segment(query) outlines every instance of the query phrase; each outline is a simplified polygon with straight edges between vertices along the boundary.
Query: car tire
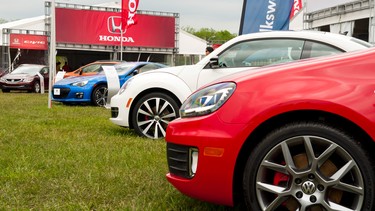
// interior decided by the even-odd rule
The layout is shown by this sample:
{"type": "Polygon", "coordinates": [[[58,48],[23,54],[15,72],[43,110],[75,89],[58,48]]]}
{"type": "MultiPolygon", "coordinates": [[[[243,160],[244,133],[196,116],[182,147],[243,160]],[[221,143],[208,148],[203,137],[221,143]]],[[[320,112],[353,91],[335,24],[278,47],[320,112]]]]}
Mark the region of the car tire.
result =
{"type": "Polygon", "coordinates": [[[11,91],[8,89],[2,89],[2,92],[5,93],[9,93],[11,91]]]}
{"type": "Polygon", "coordinates": [[[178,114],[179,107],[177,102],[171,97],[163,93],[151,93],[144,96],[135,104],[134,108],[131,113],[132,117],[131,119],[135,132],[140,136],[147,137],[153,139],[157,139],[164,138],[166,129],[169,122],[179,117],[179,112],[178,114]]]}
{"type": "Polygon", "coordinates": [[[41,91],[41,88],[40,83],[36,81],[37,82],[34,82],[33,88],[33,92],[38,93],[42,92],[41,91]]]}
{"type": "Polygon", "coordinates": [[[375,194],[374,171],[371,160],[360,146],[356,144],[356,139],[333,127],[318,123],[308,123],[293,123],[272,132],[261,141],[248,158],[243,176],[243,189],[245,205],[251,210],[373,210],[375,194]]]}
{"type": "Polygon", "coordinates": [[[93,104],[96,106],[104,107],[106,105],[108,93],[108,89],[106,85],[99,85],[93,90],[91,99],[93,104]]]}

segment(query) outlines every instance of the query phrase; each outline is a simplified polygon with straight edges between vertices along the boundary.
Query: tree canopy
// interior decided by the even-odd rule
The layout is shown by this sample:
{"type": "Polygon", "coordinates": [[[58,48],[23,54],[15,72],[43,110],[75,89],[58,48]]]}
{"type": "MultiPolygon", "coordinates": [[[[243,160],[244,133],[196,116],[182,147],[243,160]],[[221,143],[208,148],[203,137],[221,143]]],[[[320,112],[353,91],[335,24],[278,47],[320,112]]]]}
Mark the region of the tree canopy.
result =
{"type": "Polygon", "coordinates": [[[7,23],[8,21],[2,18],[0,18],[0,24],[7,23]]]}
{"type": "Polygon", "coordinates": [[[196,36],[201,38],[202,39],[206,40],[209,44],[221,44],[237,36],[237,34],[233,34],[226,30],[217,31],[211,28],[202,28],[198,30],[195,29],[189,26],[187,27],[182,27],[183,30],[196,36]]]}

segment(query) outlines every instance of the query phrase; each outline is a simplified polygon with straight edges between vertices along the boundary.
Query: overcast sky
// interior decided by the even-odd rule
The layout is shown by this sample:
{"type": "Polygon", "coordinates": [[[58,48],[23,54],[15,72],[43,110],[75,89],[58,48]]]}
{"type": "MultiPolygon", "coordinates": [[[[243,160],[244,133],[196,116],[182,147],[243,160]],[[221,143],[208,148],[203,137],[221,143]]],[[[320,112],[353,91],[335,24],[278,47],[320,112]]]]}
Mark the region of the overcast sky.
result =
{"type": "MultiPolygon", "coordinates": [[[[239,29],[243,0],[139,0],[139,10],[145,10],[180,13],[180,25],[184,27],[192,27],[196,29],[205,28],[211,28],[217,30],[227,30],[233,33],[238,33],[239,29]]],[[[34,17],[44,15],[44,4],[45,0],[0,0],[0,18],[7,20],[15,20],[34,17]]],[[[54,2],[70,3],[74,4],[91,5],[114,2],[110,0],[57,0],[54,2]]],[[[121,0],[117,0],[117,2],[121,2],[121,0]]]]}
{"type": "MultiPolygon", "coordinates": [[[[192,27],[196,29],[205,28],[211,28],[215,30],[227,30],[233,33],[238,33],[243,3],[243,0],[139,0],[139,10],[143,10],[180,13],[180,25],[184,27],[192,27]]],[[[45,0],[0,0],[0,18],[10,21],[11,20],[15,20],[34,17],[44,15],[44,4],[45,0]]],[[[305,3],[308,12],[350,2],[357,1],[355,0],[301,0],[305,3]]],[[[55,0],[55,2],[89,5],[93,5],[111,2],[111,0],[55,0]]],[[[116,2],[121,2],[121,0],[113,0],[116,2]]]]}

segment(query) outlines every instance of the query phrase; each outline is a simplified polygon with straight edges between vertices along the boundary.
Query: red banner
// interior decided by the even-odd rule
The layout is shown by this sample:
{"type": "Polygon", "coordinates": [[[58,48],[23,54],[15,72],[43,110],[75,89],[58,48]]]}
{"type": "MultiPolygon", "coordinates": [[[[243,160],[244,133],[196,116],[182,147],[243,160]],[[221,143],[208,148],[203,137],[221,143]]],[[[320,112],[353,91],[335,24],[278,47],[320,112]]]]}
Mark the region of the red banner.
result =
{"type": "Polygon", "coordinates": [[[294,0],[294,1],[291,11],[290,15],[290,19],[291,19],[301,10],[302,6],[302,0],[294,0]]]}
{"type": "Polygon", "coordinates": [[[135,16],[138,7],[139,1],[140,0],[122,0],[122,30],[125,31],[132,25],[137,23],[135,16]]]}
{"type": "MultiPolygon", "coordinates": [[[[121,13],[117,12],[110,12],[91,10],[81,10],[62,8],[56,8],[56,42],[59,43],[85,44],[110,45],[120,46],[121,34],[121,13]]],[[[122,38],[123,46],[142,47],[167,48],[175,48],[175,17],[137,14],[138,23],[126,31],[122,38]]]]}
{"type": "Polygon", "coordinates": [[[48,41],[47,36],[43,35],[39,35],[21,34],[10,34],[10,48],[28,49],[35,50],[47,50],[48,48],[48,41]]]}

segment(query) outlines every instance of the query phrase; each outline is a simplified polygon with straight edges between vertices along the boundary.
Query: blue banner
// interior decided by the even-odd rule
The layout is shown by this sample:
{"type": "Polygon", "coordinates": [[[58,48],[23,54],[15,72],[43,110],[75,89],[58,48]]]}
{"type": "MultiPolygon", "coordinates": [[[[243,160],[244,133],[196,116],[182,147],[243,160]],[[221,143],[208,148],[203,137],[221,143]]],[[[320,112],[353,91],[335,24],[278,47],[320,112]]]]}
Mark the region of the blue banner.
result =
{"type": "Polygon", "coordinates": [[[243,8],[240,27],[239,35],[263,31],[284,30],[289,30],[289,25],[290,15],[294,0],[244,0],[243,8]]]}

